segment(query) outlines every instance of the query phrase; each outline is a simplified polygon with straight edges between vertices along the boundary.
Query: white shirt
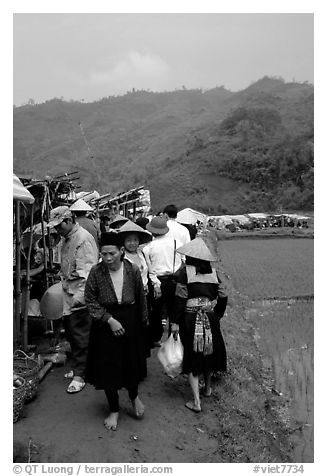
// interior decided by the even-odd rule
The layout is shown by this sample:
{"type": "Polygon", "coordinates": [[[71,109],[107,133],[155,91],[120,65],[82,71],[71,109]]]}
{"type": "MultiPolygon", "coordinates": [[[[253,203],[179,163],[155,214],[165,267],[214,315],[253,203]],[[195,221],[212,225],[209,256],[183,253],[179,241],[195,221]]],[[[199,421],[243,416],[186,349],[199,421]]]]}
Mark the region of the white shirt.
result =
{"type": "Polygon", "coordinates": [[[146,261],[142,252],[140,249],[137,249],[136,253],[131,253],[125,250],[125,258],[138,266],[140,270],[144,288],[146,288],[148,283],[148,267],[146,261]]]}
{"type": "Polygon", "coordinates": [[[117,270],[109,270],[109,272],[113,285],[116,295],[118,303],[120,304],[122,300],[123,279],[123,277],[124,265],[122,264],[120,268],[117,270]]]}
{"type": "Polygon", "coordinates": [[[170,275],[177,271],[181,265],[181,255],[175,252],[175,249],[183,245],[176,239],[176,248],[174,242],[174,238],[168,233],[161,236],[155,237],[153,241],[146,245],[143,250],[149,269],[149,275],[153,285],[160,285],[160,281],[157,276],[170,275]],[[175,264],[174,261],[174,253],[175,255],[175,264]]]}
{"type": "Polygon", "coordinates": [[[173,219],[168,219],[167,221],[167,225],[169,228],[169,234],[172,236],[181,243],[180,247],[190,242],[191,240],[189,232],[187,228],[179,223],[173,219]]]}

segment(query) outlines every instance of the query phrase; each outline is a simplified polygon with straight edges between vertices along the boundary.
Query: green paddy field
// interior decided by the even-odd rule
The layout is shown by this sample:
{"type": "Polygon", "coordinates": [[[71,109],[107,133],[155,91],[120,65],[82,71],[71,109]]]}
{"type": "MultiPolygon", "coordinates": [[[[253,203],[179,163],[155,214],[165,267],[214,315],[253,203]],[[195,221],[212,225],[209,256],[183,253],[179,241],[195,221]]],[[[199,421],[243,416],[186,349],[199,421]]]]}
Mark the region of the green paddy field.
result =
{"type": "Polygon", "coordinates": [[[262,356],[265,366],[271,373],[274,380],[274,391],[288,399],[292,410],[295,432],[298,432],[298,440],[295,451],[296,461],[308,462],[313,461],[313,410],[314,342],[314,240],[306,238],[300,239],[276,238],[274,239],[262,239],[222,240],[217,242],[218,266],[230,285],[234,288],[237,295],[246,299],[246,318],[253,324],[255,341],[262,356]]]}

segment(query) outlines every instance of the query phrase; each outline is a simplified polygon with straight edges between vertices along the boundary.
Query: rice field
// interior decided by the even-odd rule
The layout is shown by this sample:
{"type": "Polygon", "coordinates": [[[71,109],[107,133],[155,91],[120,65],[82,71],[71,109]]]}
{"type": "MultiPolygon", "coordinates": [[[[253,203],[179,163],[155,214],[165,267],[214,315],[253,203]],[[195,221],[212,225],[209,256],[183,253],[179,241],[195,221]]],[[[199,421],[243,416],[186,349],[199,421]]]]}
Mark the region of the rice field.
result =
{"type": "Polygon", "coordinates": [[[313,239],[280,239],[268,240],[242,240],[222,241],[218,243],[218,251],[224,271],[230,278],[233,287],[240,293],[249,297],[251,303],[246,313],[246,317],[251,320],[255,331],[256,342],[263,356],[265,366],[270,369],[276,391],[290,399],[292,403],[292,416],[296,429],[294,435],[298,438],[294,454],[295,462],[313,462],[314,384],[314,307],[313,294],[314,290],[313,275],[313,239]]]}
{"type": "Polygon", "coordinates": [[[261,304],[250,310],[248,314],[251,319],[256,330],[256,340],[264,358],[265,365],[269,368],[274,379],[275,390],[288,398],[293,402],[292,411],[295,426],[299,435],[301,436],[300,443],[296,445],[295,455],[296,461],[307,462],[313,461],[314,388],[314,310],[313,302],[299,301],[291,303],[281,302],[263,301],[261,304]]]}
{"type": "Polygon", "coordinates": [[[253,299],[259,299],[281,297],[289,297],[313,295],[314,289],[314,239],[291,239],[275,238],[277,239],[250,240],[252,239],[218,241],[218,254],[224,270],[231,279],[235,288],[241,293],[253,299]]]}

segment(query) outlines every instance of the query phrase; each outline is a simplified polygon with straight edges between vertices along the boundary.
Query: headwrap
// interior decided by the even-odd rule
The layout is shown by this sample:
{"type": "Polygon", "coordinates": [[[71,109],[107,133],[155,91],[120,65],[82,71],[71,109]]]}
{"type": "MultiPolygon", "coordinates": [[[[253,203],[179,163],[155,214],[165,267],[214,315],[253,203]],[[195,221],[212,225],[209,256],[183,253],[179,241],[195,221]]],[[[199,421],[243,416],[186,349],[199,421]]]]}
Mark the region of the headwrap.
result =
{"type": "Polygon", "coordinates": [[[101,233],[100,242],[100,250],[103,246],[107,246],[111,245],[119,247],[119,248],[123,246],[121,237],[117,232],[113,231],[109,232],[105,232],[101,233]]]}

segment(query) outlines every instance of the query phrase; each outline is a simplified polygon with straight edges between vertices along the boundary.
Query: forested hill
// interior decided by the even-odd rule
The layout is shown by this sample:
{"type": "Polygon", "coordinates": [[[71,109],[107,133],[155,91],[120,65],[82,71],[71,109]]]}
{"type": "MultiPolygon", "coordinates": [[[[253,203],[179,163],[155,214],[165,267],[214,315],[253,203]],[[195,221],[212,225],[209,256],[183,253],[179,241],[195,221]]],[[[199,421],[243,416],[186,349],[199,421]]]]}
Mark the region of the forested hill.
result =
{"type": "Polygon", "coordinates": [[[171,201],[181,207],[189,206],[210,214],[241,213],[252,211],[305,210],[313,210],[313,185],[314,93],[313,86],[306,83],[286,83],[280,79],[265,77],[243,90],[235,93],[220,87],[206,91],[185,89],[169,92],[132,91],[123,96],[107,97],[92,103],[65,100],[56,98],[36,105],[31,99],[27,105],[14,108],[14,170],[16,174],[41,178],[45,175],[60,175],[66,172],[79,171],[80,183],[83,190],[97,190],[100,194],[121,192],[142,185],[150,189],[153,208],[158,209],[171,201]]]}

